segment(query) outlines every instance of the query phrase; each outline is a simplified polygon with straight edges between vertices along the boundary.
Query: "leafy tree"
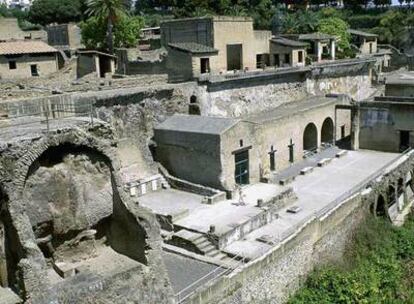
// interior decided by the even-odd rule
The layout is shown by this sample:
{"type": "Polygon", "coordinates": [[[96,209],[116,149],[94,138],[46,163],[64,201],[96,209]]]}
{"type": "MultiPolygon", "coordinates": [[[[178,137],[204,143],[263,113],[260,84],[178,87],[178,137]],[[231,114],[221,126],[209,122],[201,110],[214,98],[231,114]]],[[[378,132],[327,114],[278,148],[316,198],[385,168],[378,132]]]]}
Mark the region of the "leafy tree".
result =
{"type": "Polygon", "coordinates": [[[124,14],[125,8],[125,4],[124,0],[87,0],[87,7],[88,5],[87,14],[90,16],[95,16],[99,22],[105,22],[107,26],[107,33],[106,31],[107,41],[106,46],[111,54],[113,53],[114,47],[113,27],[121,18],[124,14]]]}
{"type": "MultiPolygon", "coordinates": [[[[144,19],[139,16],[132,16],[122,15],[114,26],[113,29],[114,47],[135,47],[138,42],[140,31],[144,25],[144,19]]],[[[103,18],[92,17],[80,24],[82,36],[82,42],[87,48],[104,49],[108,49],[107,30],[107,23],[103,18]]]]}
{"type": "Polygon", "coordinates": [[[351,38],[348,32],[349,26],[345,21],[339,18],[335,17],[331,17],[320,20],[318,26],[318,31],[324,33],[332,35],[338,38],[338,47],[341,52],[346,52],[350,50],[350,40],[351,38]]]}
{"type": "Polygon", "coordinates": [[[34,0],[30,9],[28,16],[28,20],[33,23],[38,24],[45,25],[53,23],[64,23],[81,20],[82,14],[81,10],[82,6],[81,0],[34,0]]]}

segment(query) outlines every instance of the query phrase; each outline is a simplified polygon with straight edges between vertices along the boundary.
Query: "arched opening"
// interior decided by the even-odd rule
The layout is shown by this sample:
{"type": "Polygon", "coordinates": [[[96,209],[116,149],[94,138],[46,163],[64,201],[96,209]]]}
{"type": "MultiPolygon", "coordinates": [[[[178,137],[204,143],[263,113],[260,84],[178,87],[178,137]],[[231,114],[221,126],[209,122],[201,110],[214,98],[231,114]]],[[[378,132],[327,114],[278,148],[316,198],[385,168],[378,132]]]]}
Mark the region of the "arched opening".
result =
{"type": "Polygon", "coordinates": [[[376,206],[375,215],[377,216],[386,217],[387,214],[386,209],[386,204],[383,196],[381,195],[379,195],[377,199],[376,206]]]}
{"type": "Polygon", "coordinates": [[[114,205],[119,209],[122,203],[114,181],[112,163],[105,155],[98,151],[88,147],[69,144],[62,144],[45,150],[29,168],[24,187],[23,198],[27,204],[26,209],[37,243],[43,254],[50,268],[49,274],[58,280],[73,276],[83,269],[103,275],[125,271],[125,267],[136,267],[138,263],[146,263],[146,234],[144,229],[136,223],[114,217],[114,205]],[[117,260],[118,265],[105,263],[105,259],[117,260]],[[125,252],[131,246],[127,242],[133,243],[134,252],[125,252]],[[128,231],[124,229],[129,224],[134,227],[127,227],[128,231]]]}
{"type": "Polygon", "coordinates": [[[8,213],[6,209],[6,205],[8,201],[8,197],[0,186],[0,287],[9,287],[18,292],[18,288],[16,278],[17,265],[18,261],[17,238],[15,231],[12,227],[12,224],[8,213]]]}
{"type": "Polygon", "coordinates": [[[312,123],[309,123],[306,127],[304,131],[303,138],[303,150],[306,151],[313,151],[317,150],[318,145],[317,140],[318,135],[316,126],[312,123]]]}
{"type": "Polygon", "coordinates": [[[392,185],[389,185],[387,192],[387,197],[388,205],[389,207],[395,204],[397,200],[396,198],[396,194],[395,189],[392,185]]]}
{"type": "Polygon", "coordinates": [[[190,98],[189,110],[189,114],[192,115],[201,115],[201,112],[199,104],[196,96],[194,95],[193,94],[190,98]]]}
{"type": "Polygon", "coordinates": [[[325,146],[329,146],[334,144],[334,125],[333,120],[329,117],[325,119],[322,125],[321,134],[321,143],[325,146]]]}

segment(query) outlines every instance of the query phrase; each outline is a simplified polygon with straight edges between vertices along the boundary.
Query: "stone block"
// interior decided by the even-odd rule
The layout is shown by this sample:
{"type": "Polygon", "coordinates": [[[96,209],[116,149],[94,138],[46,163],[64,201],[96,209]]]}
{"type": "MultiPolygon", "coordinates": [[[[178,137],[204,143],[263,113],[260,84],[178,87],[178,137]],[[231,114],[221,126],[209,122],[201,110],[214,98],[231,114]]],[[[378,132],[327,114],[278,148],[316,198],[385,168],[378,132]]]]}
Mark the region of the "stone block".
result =
{"type": "Polygon", "coordinates": [[[66,278],[74,276],[76,272],[75,273],[75,268],[71,265],[68,264],[64,262],[56,262],[52,264],[54,269],[62,278],[66,278]]]}
{"type": "Polygon", "coordinates": [[[292,176],[279,180],[279,184],[283,186],[288,184],[294,181],[295,180],[295,176],[292,176]]]}
{"type": "Polygon", "coordinates": [[[318,167],[323,167],[329,164],[332,160],[332,158],[324,158],[318,162],[318,167]]]}
{"type": "Polygon", "coordinates": [[[300,172],[301,175],[306,175],[312,172],[314,169],[313,167],[307,167],[303,168],[300,172]]]}
{"type": "Polygon", "coordinates": [[[342,150],[336,154],[336,158],[341,158],[347,155],[348,153],[348,151],[346,150],[342,150]]]}

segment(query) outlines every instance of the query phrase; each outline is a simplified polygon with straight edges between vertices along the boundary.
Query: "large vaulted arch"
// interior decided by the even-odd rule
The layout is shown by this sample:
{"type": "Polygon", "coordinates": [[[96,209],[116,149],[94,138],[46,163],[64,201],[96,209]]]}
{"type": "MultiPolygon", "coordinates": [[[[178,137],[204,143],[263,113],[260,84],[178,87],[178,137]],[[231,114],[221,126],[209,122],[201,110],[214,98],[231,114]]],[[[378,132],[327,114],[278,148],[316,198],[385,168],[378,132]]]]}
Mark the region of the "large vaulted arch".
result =
{"type": "Polygon", "coordinates": [[[317,149],[318,147],[318,134],[316,125],[313,123],[309,123],[304,130],[303,137],[303,150],[306,151],[312,151],[317,149]]]}

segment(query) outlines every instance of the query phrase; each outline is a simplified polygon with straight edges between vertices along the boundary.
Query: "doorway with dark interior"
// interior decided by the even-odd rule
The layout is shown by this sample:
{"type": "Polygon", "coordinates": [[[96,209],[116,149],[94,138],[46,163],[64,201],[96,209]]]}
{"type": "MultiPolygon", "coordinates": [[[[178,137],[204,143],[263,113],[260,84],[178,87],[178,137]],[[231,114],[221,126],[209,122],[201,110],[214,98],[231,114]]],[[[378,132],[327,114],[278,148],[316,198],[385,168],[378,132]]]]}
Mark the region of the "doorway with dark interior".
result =
{"type": "Polygon", "coordinates": [[[209,58],[200,58],[200,67],[201,71],[200,69],[201,74],[205,74],[210,72],[210,63],[209,58]]]}
{"type": "Polygon", "coordinates": [[[240,185],[244,185],[249,184],[249,150],[245,150],[235,153],[235,179],[236,183],[240,185]]]}
{"type": "Polygon", "coordinates": [[[237,70],[242,70],[243,67],[242,62],[242,57],[243,53],[242,48],[242,44],[229,44],[231,45],[227,45],[227,69],[228,71],[237,70]]]}
{"type": "Polygon", "coordinates": [[[410,131],[402,130],[400,130],[400,138],[399,151],[402,152],[406,150],[410,147],[410,131]]]}

